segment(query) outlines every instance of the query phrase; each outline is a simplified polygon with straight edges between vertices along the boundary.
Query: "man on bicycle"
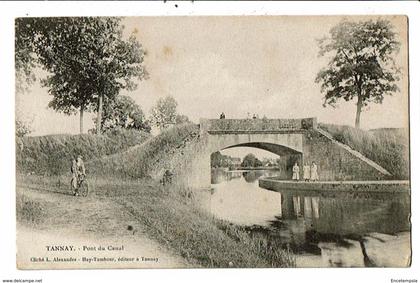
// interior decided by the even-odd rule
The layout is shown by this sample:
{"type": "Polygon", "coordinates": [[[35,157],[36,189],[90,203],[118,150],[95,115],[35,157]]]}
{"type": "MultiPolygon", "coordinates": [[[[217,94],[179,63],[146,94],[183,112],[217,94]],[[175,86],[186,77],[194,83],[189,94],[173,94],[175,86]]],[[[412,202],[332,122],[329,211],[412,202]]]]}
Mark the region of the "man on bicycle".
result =
{"type": "Polygon", "coordinates": [[[86,173],[84,163],[81,155],[80,155],[76,158],[78,159],[73,159],[72,164],[71,170],[72,174],[72,183],[74,190],[74,196],[79,196],[78,190],[79,188],[80,181],[85,177],[86,173]]]}

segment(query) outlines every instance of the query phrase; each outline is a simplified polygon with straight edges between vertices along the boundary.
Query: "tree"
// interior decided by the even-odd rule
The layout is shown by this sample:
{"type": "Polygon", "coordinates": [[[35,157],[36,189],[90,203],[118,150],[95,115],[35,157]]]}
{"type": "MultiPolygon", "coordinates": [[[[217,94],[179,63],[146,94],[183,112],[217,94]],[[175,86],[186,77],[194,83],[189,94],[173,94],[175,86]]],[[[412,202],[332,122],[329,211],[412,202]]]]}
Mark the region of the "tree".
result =
{"type": "Polygon", "coordinates": [[[211,167],[214,168],[227,167],[231,167],[235,165],[234,162],[234,158],[228,155],[224,155],[218,151],[211,154],[211,167]]]}
{"type": "Polygon", "coordinates": [[[219,152],[221,151],[218,151],[211,154],[211,167],[213,168],[217,168],[222,167],[222,165],[223,155],[219,152]]]}
{"type": "Polygon", "coordinates": [[[147,73],[143,66],[145,52],[140,44],[132,34],[127,41],[122,37],[123,27],[120,23],[120,18],[98,17],[82,17],[80,18],[21,18],[16,20],[17,29],[16,42],[17,49],[16,54],[17,66],[26,74],[31,73],[25,69],[35,59],[49,74],[46,79],[42,80],[42,84],[50,89],[48,91],[53,97],[48,106],[55,110],[69,115],[80,111],[80,129],[83,133],[83,112],[88,111],[97,111],[97,134],[101,131],[102,112],[104,100],[111,101],[117,96],[122,89],[133,90],[138,86],[134,80],[141,80],[147,78],[147,73]]]}
{"type": "Polygon", "coordinates": [[[18,118],[16,118],[15,123],[15,133],[16,137],[21,138],[31,133],[32,131],[29,123],[22,120],[18,118]]]}
{"type": "Polygon", "coordinates": [[[32,47],[33,40],[31,32],[21,20],[22,19],[17,19],[15,25],[15,29],[16,35],[15,42],[15,88],[17,93],[23,93],[27,88],[31,84],[35,81],[35,77],[32,71],[35,65],[35,60],[33,52],[33,45],[32,47]]]}
{"type": "Polygon", "coordinates": [[[181,114],[177,114],[175,119],[175,123],[178,124],[182,124],[191,123],[191,122],[188,117],[188,116],[181,114]]]}
{"type": "Polygon", "coordinates": [[[357,98],[357,106],[355,122],[355,127],[360,128],[360,117],[363,107],[367,106],[369,102],[382,103],[385,95],[391,95],[398,90],[396,82],[399,80],[399,70],[394,61],[394,55],[398,52],[400,44],[396,39],[392,24],[386,20],[378,19],[358,22],[343,21],[331,29],[328,37],[318,40],[320,57],[330,53],[331,57],[327,67],[323,69],[318,73],[315,81],[321,84],[321,91],[324,95],[324,106],[329,105],[334,107],[341,98],[347,101],[357,98]]]}
{"type": "Polygon", "coordinates": [[[151,109],[151,115],[150,119],[151,123],[160,129],[166,128],[170,125],[176,124],[177,112],[176,107],[177,109],[177,103],[175,99],[171,96],[167,96],[158,100],[156,105],[151,109]]]}
{"type": "Polygon", "coordinates": [[[258,167],[262,166],[262,162],[253,154],[251,152],[244,157],[242,162],[241,165],[243,167],[258,167]]]}
{"type": "Polygon", "coordinates": [[[151,128],[146,120],[145,116],[139,105],[135,103],[135,102],[131,97],[120,95],[114,99],[104,104],[103,110],[102,121],[102,130],[105,132],[113,129],[120,128],[142,130],[140,131],[150,132],[151,128]]]}

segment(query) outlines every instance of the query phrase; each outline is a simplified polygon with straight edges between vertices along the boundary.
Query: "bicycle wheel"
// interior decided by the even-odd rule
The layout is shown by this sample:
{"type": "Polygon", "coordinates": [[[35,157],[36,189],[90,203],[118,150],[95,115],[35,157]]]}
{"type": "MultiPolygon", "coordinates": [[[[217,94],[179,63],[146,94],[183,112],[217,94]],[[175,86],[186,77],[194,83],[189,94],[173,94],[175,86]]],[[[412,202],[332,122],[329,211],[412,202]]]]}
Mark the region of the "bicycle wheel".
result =
{"type": "Polygon", "coordinates": [[[89,185],[87,181],[85,179],[80,185],[79,191],[81,196],[86,197],[88,195],[89,189],[89,185]]]}

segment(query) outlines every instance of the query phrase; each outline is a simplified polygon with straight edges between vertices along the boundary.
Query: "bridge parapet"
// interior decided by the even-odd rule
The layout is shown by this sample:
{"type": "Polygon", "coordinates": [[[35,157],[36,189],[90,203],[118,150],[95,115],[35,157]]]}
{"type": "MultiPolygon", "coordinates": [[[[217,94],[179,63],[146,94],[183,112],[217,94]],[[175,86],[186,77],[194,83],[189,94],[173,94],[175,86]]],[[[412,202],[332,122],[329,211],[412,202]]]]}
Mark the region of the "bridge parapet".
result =
{"type": "Polygon", "coordinates": [[[317,128],[317,122],[316,118],[292,119],[266,119],[200,119],[200,125],[201,131],[205,131],[210,133],[231,132],[282,132],[299,131],[317,128]]]}

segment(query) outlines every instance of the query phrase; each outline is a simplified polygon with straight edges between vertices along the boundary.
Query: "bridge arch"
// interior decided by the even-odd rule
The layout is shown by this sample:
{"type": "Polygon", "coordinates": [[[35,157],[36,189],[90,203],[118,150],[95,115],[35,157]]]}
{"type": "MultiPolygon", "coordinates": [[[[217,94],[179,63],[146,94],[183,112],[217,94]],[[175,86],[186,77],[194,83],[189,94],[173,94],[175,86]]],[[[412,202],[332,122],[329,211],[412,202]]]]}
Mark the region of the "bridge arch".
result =
{"type": "Polygon", "coordinates": [[[284,145],[271,143],[263,142],[246,142],[248,143],[243,143],[232,145],[230,145],[220,149],[221,150],[218,151],[232,148],[243,147],[247,147],[261,149],[270,152],[279,156],[290,155],[297,155],[302,154],[302,152],[284,145]]]}
{"type": "Polygon", "coordinates": [[[238,133],[232,134],[208,134],[206,138],[206,143],[207,151],[211,153],[228,148],[239,147],[244,146],[258,148],[272,152],[279,155],[292,153],[294,154],[299,153],[303,153],[303,138],[302,133],[255,133],[251,134],[245,133],[238,133]]]}
{"type": "MultiPolygon", "coordinates": [[[[227,146],[216,151],[222,151],[227,149],[248,147],[263,150],[274,154],[278,156],[277,163],[276,164],[281,172],[281,178],[291,178],[292,174],[292,168],[295,163],[302,164],[303,157],[303,153],[284,145],[264,142],[249,142],[245,143],[241,143],[227,146]]],[[[237,163],[234,167],[239,166],[237,163]]],[[[211,156],[214,152],[209,155],[211,156]]]]}

